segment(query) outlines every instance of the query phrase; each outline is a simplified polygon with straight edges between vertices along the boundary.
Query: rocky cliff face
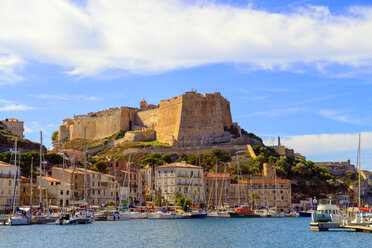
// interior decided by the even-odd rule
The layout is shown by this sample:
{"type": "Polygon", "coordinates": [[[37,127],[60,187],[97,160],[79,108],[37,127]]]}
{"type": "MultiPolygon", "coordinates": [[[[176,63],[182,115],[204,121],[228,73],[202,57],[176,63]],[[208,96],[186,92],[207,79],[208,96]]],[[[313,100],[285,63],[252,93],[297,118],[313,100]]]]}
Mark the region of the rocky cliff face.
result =
{"type": "MultiPolygon", "coordinates": [[[[0,122],[0,153],[5,152],[12,151],[14,147],[15,139],[19,140],[17,142],[18,150],[22,152],[39,151],[40,151],[40,144],[26,139],[22,139],[10,132],[5,125],[0,122]]],[[[45,152],[46,154],[47,150],[44,146],[43,148],[44,154],[45,152]]]]}

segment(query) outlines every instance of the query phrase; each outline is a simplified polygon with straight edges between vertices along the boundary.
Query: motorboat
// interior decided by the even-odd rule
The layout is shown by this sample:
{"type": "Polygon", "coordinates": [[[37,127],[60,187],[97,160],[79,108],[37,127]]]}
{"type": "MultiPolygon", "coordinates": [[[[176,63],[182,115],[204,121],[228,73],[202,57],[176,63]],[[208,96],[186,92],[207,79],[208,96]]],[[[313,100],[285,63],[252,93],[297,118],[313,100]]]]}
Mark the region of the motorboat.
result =
{"type": "Polygon", "coordinates": [[[337,199],[333,199],[328,198],[324,199],[320,199],[316,210],[312,215],[312,219],[313,223],[322,222],[324,222],[341,223],[343,219],[343,216],[340,209],[339,203],[337,199]]]}
{"type": "Polygon", "coordinates": [[[27,225],[31,224],[31,219],[25,212],[21,211],[16,211],[15,213],[11,214],[5,224],[8,225],[12,226],[15,225],[27,225]]]}
{"type": "Polygon", "coordinates": [[[125,213],[122,213],[118,211],[110,211],[108,217],[107,216],[107,221],[125,221],[130,219],[129,215],[125,213]]]}
{"type": "Polygon", "coordinates": [[[161,220],[162,219],[181,219],[182,217],[182,215],[177,213],[171,212],[167,212],[160,215],[161,220]]]}
{"type": "Polygon", "coordinates": [[[257,214],[256,214],[247,206],[240,206],[242,207],[238,207],[234,212],[231,212],[227,213],[229,214],[231,218],[256,218],[261,216],[257,214]]]}
{"type": "Polygon", "coordinates": [[[191,212],[191,214],[190,218],[205,218],[207,217],[207,213],[200,210],[199,211],[195,211],[191,212]]]}

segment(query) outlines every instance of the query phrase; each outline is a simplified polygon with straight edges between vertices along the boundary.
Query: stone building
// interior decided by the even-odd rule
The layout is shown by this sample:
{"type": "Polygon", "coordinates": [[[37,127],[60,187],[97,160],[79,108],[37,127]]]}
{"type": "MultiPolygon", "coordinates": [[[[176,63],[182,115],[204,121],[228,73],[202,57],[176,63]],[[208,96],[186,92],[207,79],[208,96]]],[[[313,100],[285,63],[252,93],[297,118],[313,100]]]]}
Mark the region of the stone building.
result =
{"type": "Polygon", "coordinates": [[[204,182],[205,196],[206,204],[210,207],[217,207],[215,206],[222,207],[228,205],[229,190],[230,184],[230,176],[229,174],[219,173],[218,174],[214,173],[205,173],[204,176],[204,182]]]}
{"type": "MultiPolygon", "coordinates": [[[[57,178],[42,176],[41,179],[38,175],[37,179],[37,183],[40,184],[41,182],[42,188],[46,188],[46,193],[43,197],[43,201],[42,205],[47,206],[56,206],[60,207],[65,206],[65,207],[70,205],[71,197],[71,185],[66,182],[65,181],[63,185],[61,181],[62,180],[55,179],[57,178]]],[[[37,194],[39,193],[38,191],[37,194]]]]}
{"type": "MultiPolygon", "coordinates": [[[[14,177],[17,170],[15,166],[11,164],[10,164],[0,161],[0,213],[9,213],[11,210],[13,198],[15,184],[14,177]]],[[[20,190],[18,185],[15,191],[15,206],[18,206],[20,203],[20,190]]]]}
{"type": "Polygon", "coordinates": [[[253,205],[254,208],[276,208],[279,210],[287,211],[291,210],[291,184],[290,180],[286,179],[270,179],[262,178],[260,179],[239,180],[239,183],[230,184],[229,195],[229,203],[231,206],[247,204],[249,205],[253,205]]]}
{"type": "Polygon", "coordinates": [[[9,130],[14,134],[21,138],[24,138],[23,131],[24,133],[24,122],[16,119],[14,118],[10,118],[0,121],[5,125],[6,125],[8,130],[9,130]]]}
{"type": "Polygon", "coordinates": [[[194,204],[198,204],[205,201],[204,194],[203,169],[199,166],[190,165],[183,161],[184,162],[178,163],[179,162],[164,165],[156,167],[155,172],[155,188],[156,194],[161,194],[167,202],[171,204],[175,204],[174,199],[174,192],[179,191],[183,195],[189,199],[193,200],[194,204]]]}
{"type": "Polygon", "coordinates": [[[113,108],[103,111],[76,116],[72,119],[67,119],[63,120],[63,124],[59,127],[58,140],[62,141],[66,139],[83,138],[85,128],[87,139],[99,139],[111,136],[122,130],[126,130],[124,138],[129,141],[146,141],[150,139],[165,143],[182,147],[195,146],[201,146],[219,143],[228,143],[240,145],[246,144],[257,141],[244,134],[238,125],[232,121],[229,101],[224,98],[219,92],[204,95],[192,91],[170,99],[160,101],[159,106],[153,105],[148,105],[146,101],[141,101],[139,109],[128,107],[113,108]],[[135,131],[141,129],[141,134],[135,131]]]}
{"type": "MultiPolygon", "coordinates": [[[[23,206],[30,206],[31,204],[35,206],[35,205],[39,205],[40,201],[40,193],[39,195],[40,190],[39,186],[36,181],[37,180],[33,179],[32,184],[32,191],[33,189],[32,196],[32,202],[31,199],[31,180],[27,178],[23,177],[21,177],[21,181],[20,188],[21,186],[20,197],[20,205],[23,206]]],[[[42,195],[45,195],[47,199],[47,193],[45,188],[42,188],[42,195]]]]}

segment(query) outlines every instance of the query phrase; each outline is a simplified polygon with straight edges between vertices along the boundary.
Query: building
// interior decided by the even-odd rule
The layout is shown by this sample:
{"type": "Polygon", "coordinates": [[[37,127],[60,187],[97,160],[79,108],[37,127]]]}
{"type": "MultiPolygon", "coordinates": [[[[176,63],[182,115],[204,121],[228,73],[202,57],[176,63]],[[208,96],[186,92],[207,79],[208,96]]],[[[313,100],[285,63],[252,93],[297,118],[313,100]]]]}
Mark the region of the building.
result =
{"type": "MultiPolygon", "coordinates": [[[[20,205],[23,206],[27,206],[34,205],[39,205],[40,201],[40,189],[38,183],[37,185],[37,180],[33,179],[32,184],[32,202],[31,201],[31,180],[27,178],[23,177],[21,177],[21,181],[20,188],[21,186],[20,197],[20,205]]],[[[45,188],[43,188],[42,195],[47,197],[47,193],[45,188]]]]}
{"type": "Polygon", "coordinates": [[[20,194],[19,185],[14,192],[15,183],[14,178],[17,170],[15,166],[15,165],[10,164],[0,161],[0,213],[10,213],[12,207],[13,195],[15,195],[15,206],[18,206],[20,203],[20,194]]]}
{"type": "Polygon", "coordinates": [[[21,138],[24,138],[23,131],[24,133],[24,122],[16,119],[14,118],[10,118],[0,121],[5,125],[6,125],[8,130],[9,130],[14,134],[21,138]]]}
{"type": "Polygon", "coordinates": [[[230,176],[229,174],[219,173],[205,173],[204,176],[204,183],[205,195],[206,203],[209,207],[213,206],[213,207],[217,206],[221,207],[222,206],[228,205],[228,198],[229,194],[228,193],[230,185],[230,176]]]}
{"type": "Polygon", "coordinates": [[[163,165],[155,168],[155,188],[156,194],[161,194],[167,202],[171,204],[175,204],[174,198],[174,194],[177,190],[183,195],[188,198],[192,200],[194,204],[198,204],[205,201],[204,192],[203,169],[199,166],[190,165],[184,161],[168,164],[163,165]]]}
{"type": "Polygon", "coordinates": [[[46,188],[46,194],[43,194],[43,200],[42,205],[45,206],[56,206],[61,207],[65,206],[65,207],[70,205],[71,197],[71,185],[66,182],[65,181],[62,185],[62,181],[53,177],[43,176],[42,177],[38,176],[37,179],[37,183],[39,184],[41,183],[42,188],[46,188]]]}
{"type": "Polygon", "coordinates": [[[253,205],[253,208],[276,208],[283,211],[291,211],[291,181],[287,179],[273,179],[261,178],[259,179],[239,180],[239,183],[230,184],[229,195],[229,205],[232,206],[247,204],[248,205],[253,205]]]}

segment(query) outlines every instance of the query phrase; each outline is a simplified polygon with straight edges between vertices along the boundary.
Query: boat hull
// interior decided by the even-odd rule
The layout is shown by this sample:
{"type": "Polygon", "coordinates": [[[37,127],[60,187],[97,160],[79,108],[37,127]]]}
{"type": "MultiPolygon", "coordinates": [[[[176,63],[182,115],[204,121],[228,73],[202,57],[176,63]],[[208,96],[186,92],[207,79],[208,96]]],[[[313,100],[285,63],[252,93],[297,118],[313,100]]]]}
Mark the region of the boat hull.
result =
{"type": "Polygon", "coordinates": [[[31,219],[27,218],[9,218],[7,222],[4,224],[12,226],[15,225],[30,225],[31,223],[31,219]]]}
{"type": "Polygon", "coordinates": [[[260,216],[261,215],[249,214],[244,214],[232,213],[228,213],[231,219],[232,218],[259,218],[260,216]]]}
{"type": "Polygon", "coordinates": [[[299,217],[311,217],[312,213],[310,212],[299,212],[299,217]]]}
{"type": "Polygon", "coordinates": [[[189,217],[191,218],[195,218],[193,219],[198,218],[206,218],[207,216],[207,214],[205,213],[201,213],[199,214],[193,214],[189,217]]]}

